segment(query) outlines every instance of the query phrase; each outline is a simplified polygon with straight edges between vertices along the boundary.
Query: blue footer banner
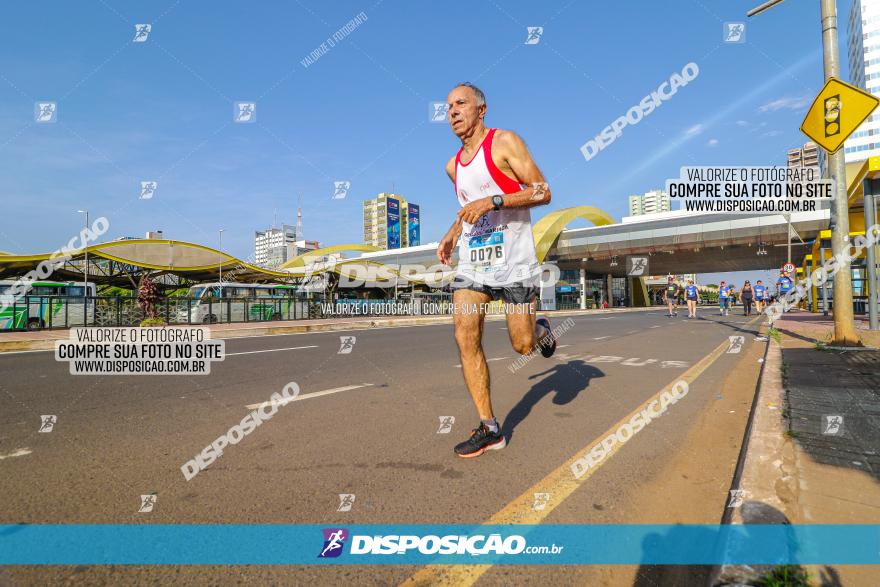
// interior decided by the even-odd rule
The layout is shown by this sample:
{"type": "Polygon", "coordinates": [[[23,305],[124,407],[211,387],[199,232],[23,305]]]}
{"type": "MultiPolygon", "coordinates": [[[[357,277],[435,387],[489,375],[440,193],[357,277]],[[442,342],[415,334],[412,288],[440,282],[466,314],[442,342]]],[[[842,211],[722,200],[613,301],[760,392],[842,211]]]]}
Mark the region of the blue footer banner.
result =
{"type": "Polygon", "coordinates": [[[880,525],[336,525],[74,525],[0,525],[0,565],[81,564],[217,564],[280,565],[331,564],[617,564],[696,565],[737,564],[880,564],[880,525]]]}

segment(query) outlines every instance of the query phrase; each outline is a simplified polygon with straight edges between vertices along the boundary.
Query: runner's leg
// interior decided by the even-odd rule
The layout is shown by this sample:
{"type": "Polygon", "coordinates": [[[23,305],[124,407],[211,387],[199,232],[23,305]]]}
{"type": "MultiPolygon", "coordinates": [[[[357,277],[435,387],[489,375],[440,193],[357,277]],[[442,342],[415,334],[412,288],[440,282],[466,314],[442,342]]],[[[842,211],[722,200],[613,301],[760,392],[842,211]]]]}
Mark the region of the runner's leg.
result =
{"type": "Polygon", "coordinates": [[[536,349],[540,339],[548,334],[542,325],[536,323],[536,301],[528,303],[518,304],[505,304],[506,319],[509,337],[514,350],[521,355],[526,355],[536,349]]]}
{"type": "Polygon", "coordinates": [[[484,308],[491,300],[490,295],[467,289],[461,289],[454,292],[453,300],[455,309],[454,318],[455,337],[458,347],[465,382],[481,420],[491,420],[494,416],[491,405],[489,372],[482,346],[482,336],[485,317],[484,308]]]}

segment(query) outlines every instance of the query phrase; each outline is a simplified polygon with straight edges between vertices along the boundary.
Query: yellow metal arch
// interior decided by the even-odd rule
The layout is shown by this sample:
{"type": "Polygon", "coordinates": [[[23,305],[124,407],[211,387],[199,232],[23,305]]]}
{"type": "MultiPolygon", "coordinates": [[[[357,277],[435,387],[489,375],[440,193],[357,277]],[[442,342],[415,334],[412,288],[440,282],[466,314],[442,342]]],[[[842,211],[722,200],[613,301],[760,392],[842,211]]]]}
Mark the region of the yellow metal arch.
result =
{"type": "Polygon", "coordinates": [[[346,251],[373,252],[383,250],[375,246],[364,244],[341,244],[310,251],[289,260],[280,266],[283,269],[304,266],[306,259],[319,257],[338,252],[346,251]]]}
{"type": "Polygon", "coordinates": [[[578,207],[567,208],[553,212],[543,217],[534,224],[533,231],[537,258],[539,262],[543,262],[549,250],[553,245],[559,235],[569,223],[578,218],[582,218],[588,220],[597,226],[613,224],[614,220],[612,216],[600,209],[592,206],[576,206],[578,207]]]}

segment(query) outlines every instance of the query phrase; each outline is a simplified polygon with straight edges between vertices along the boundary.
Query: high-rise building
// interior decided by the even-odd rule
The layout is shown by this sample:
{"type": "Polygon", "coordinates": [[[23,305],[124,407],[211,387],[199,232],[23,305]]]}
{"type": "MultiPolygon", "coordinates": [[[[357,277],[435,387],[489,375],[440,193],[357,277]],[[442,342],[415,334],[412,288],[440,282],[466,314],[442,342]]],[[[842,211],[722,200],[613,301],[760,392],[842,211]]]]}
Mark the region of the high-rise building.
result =
{"type": "MultiPolygon", "coordinates": [[[[880,0],[852,0],[849,18],[848,54],[851,83],[860,88],[880,97],[880,0]]],[[[848,162],[864,160],[872,156],[880,155],[880,113],[874,112],[845,142],[845,160],[848,162]]]]}
{"type": "Polygon", "coordinates": [[[665,191],[661,190],[653,190],[647,192],[643,195],[633,195],[629,197],[629,215],[634,216],[664,212],[671,211],[671,199],[665,191]]]}
{"type": "Polygon", "coordinates": [[[807,142],[802,147],[789,150],[787,154],[787,166],[792,167],[807,168],[811,167],[815,169],[817,173],[817,177],[823,177],[826,167],[826,158],[825,151],[821,149],[813,142],[807,142]]]}
{"type": "Polygon", "coordinates": [[[364,243],[384,249],[392,249],[420,245],[420,206],[410,203],[400,195],[382,192],[375,199],[364,201],[363,208],[364,243]]]}
{"type": "Polygon", "coordinates": [[[266,267],[277,267],[287,260],[288,245],[297,242],[296,228],[290,225],[282,224],[281,229],[273,227],[264,231],[256,231],[254,240],[255,246],[254,260],[255,264],[266,267]]]}

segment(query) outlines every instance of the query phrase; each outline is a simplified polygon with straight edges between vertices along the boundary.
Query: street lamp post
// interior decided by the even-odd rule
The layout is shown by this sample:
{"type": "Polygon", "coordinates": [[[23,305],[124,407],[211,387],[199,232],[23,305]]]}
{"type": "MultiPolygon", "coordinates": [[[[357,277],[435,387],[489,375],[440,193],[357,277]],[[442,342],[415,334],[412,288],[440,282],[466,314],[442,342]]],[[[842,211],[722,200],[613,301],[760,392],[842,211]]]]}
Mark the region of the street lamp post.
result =
{"type": "MultiPolygon", "coordinates": [[[[835,195],[831,208],[832,254],[839,260],[838,269],[834,276],[833,305],[834,334],[833,343],[839,345],[854,345],[860,343],[855,330],[853,310],[851,263],[848,253],[849,241],[849,215],[844,153],[842,149],[829,155],[829,168],[835,195]]],[[[826,81],[839,75],[838,36],[836,0],[820,0],[823,54],[824,77],[826,81]]],[[[770,0],[749,11],[746,16],[754,16],[782,2],[784,0],[770,0]]]]}
{"type": "Polygon", "coordinates": [[[222,300],[223,287],[222,280],[222,261],[223,263],[222,254],[222,235],[225,230],[221,228],[219,231],[219,248],[220,254],[218,263],[219,281],[219,295],[222,300]]]}
{"type": "MultiPolygon", "coordinates": [[[[84,272],[83,295],[83,321],[85,326],[87,319],[88,311],[87,307],[88,303],[88,267],[89,269],[88,260],[88,244],[83,242],[85,255],[84,260],[84,272]]],[[[84,227],[88,230],[89,222],[89,214],[88,210],[78,210],[78,212],[84,214],[84,227]]]]}

